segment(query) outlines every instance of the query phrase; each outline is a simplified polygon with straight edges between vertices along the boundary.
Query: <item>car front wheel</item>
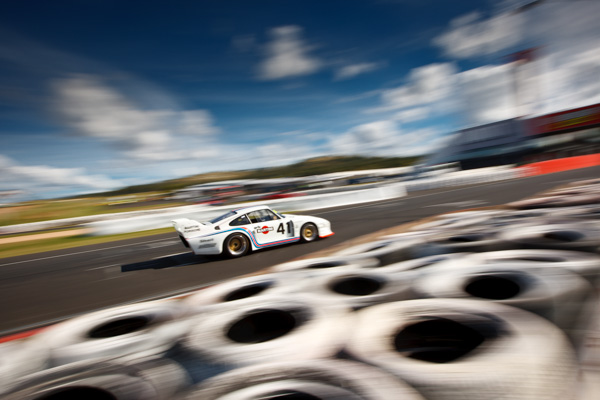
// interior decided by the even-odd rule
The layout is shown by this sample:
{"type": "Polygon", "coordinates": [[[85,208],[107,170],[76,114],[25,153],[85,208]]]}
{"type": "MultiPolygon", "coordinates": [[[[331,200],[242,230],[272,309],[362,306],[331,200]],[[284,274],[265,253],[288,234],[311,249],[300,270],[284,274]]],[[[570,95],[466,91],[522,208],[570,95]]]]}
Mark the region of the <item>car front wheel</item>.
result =
{"type": "Polygon", "coordinates": [[[233,258],[240,257],[244,255],[249,251],[250,245],[248,239],[242,234],[233,234],[226,239],[224,246],[224,251],[228,256],[233,258]]]}
{"type": "Polygon", "coordinates": [[[301,229],[301,240],[304,242],[311,242],[317,239],[318,237],[318,230],[316,226],[312,223],[306,223],[308,224],[303,225],[301,229]]]}

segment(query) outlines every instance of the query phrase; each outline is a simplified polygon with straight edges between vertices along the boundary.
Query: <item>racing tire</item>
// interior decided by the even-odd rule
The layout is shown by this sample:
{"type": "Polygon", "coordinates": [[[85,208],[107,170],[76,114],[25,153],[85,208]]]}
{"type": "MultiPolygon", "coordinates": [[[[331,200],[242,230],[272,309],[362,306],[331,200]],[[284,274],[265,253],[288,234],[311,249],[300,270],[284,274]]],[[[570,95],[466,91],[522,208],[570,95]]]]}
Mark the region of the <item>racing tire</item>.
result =
{"type": "Polygon", "coordinates": [[[445,263],[452,260],[459,260],[472,253],[448,253],[446,254],[442,254],[430,256],[404,261],[378,268],[377,272],[384,274],[419,274],[423,272],[428,268],[433,267],[441,263],[445,263]]]}
{"type": "Polygon", "coordinates": [[[513,230],[507,229],[498,236],[503,241],[509,243],[509,248],[532,249],[546,249],[579,251],[597,253],[600,247],[600,231],[597,227],[591,226],[583,222],[575,223],[553,223],[538,225],[521,226],[518,230],[513,230]]]}
{"type": "Polygon", "coordinates": [[[427,298],[468,298],[513,306],[531,312],[547,319],[563,329],[573,329],[578,321],[578,314],[592,293],[592,287],[584,278],[570,271],[553,268],[548,269],[535,263],[529,265],[524,263],[518,266],[502,265],[487,265],[455,268],[460,262],[455,261],[427,269],[421,277],[416,279],[413,285],[416,296],[427,298]]]}
{"type": "Polygon", "coordinates": [[[240,233],[235,233],[226,238],[224,244],[223,251],[228,257],[233,258],[241,257],[247,254],[250,249],[250,243],[247,237],[240,233]]]}
{"type": "Polygon", "coordinates": [[[314,297],[327,305],[340,304],[356,310],[373,305],[388,302],[412,299],[414,298],[411,284],[413,280],[411,276],[387,275],[377,270],[338,271],[307,279],[299,289],[302,293],[314,297]]]}
{"type": "Polygon", "coordinates": [[[324,306],[325,303],[300,295],[258,297],[242,302],[225,303],[215,307],[208,308],[192,320],[193,325],[183,343],[182,352],[195,357],[194,365],[203,367],[193,373],[193,379],[197,381],[216,375],[215,371],[224,371],[243,366],[282,360],[295,360],[331,357],[340,351],[349,334],[352,317],[349,309],[339,305],[324,306]]]}
{"type": "Polygon", "coordinates": [[[212,306],[224,303],[239,302],[276,293],[291,292],[298,284],[302,277],[300,274],[283,272],[279,273],[264,274],[233,279],[215,285],[204,289],[182,300],[193,309],[200,309],[207,306],[212,306]]]}
{"type": "Polygon", "coordinates": [[[429,245],[422,239],[416,239],[401,240],[388,238],[358,245],[336,252],[335,256],[340,257],[344,257],[351,256],[356,257],[375,258],[379,260],[381,267],[404,261],[432,255],[440,253],[436,248],[429,245]]]}
{"type": "Polygon", "coordinates": [[[347,356],[379,367],[392,373],[416,389],[429,400],[506,399],[536,400],[541,399],[555,400],[569,398],[577,375],[576,359],[573,348],[562,332],[550,322],[533,314],[513,307],[473,300],[457,299],[421,299],[382,304],[359,311],[353,334],[346,349],[347,356]]]}
{"type": "Polygon", "coordinates": [[[300,233],[301,241],[304,242],[311,242],[316,240],[319,236],[318,229],[315,224],[311,223],[305,223],[301,228],[300,233]]]}
{"type": "Polygon", "coordinates": [[[54,325],[36,335],[35,339],[49,348],[51,364],[56,366],[84,360],[100,359],[110,357],[122,360],[133,360],[166,353],[186,334],[189,327],[188,321],[182,318],[187,314],[187,307],[176,301],[153,301],[116,307],[83,315],[54,325]]]}
{"type": "Polygon", "coordinates": [[[379,260],[375,258],[370,258],[358,256],[336,256],[332,257],[319,257],[287,262],[270,268],[273,272],[301,272],[308,276],[318,275],[329,271],[333,271],[363,269],[367,269],[376,268],[380,266],[379,260]]]}
{"type": "Polygon", "coordinates": [[[518,249],[516,250],[509,250],[465,255],[467,256],[454,266],[457,268],[466,267],[476,265],[505,264],[519,268],[523,265],[528,265],[539,266],[545,268],[563,268],[574,272],[583,277],[594,285],[600,276],[600,256],[588,253],[573,251],[542,249],[518,249]]]}
{"type": "Polygon", "coordinates": [[[424,400],[415,390],[392,375],[373,367],[346,360],[320,360],[316,362],[276,362],[241,368],[212,378],[189,390],[184,396],[184,400],[215,400],[220,399],[241,400],[287,398],[304,399],[385,400],[393,399],[424,400]]]}
{"type": "Polygon", "coordinates": [[[52,368],[24,377],[15,384],[9,390],[2,398],[6,400],[52,400],[65,399],[122,400],[167,400],[173,398],[176,392],[189,385],[189,379],[184,369],[175,363],[164,359],[158,360],[148,359],[141,363],[126,364],[110,360],[77,362],[69,365],[52,368]]]}

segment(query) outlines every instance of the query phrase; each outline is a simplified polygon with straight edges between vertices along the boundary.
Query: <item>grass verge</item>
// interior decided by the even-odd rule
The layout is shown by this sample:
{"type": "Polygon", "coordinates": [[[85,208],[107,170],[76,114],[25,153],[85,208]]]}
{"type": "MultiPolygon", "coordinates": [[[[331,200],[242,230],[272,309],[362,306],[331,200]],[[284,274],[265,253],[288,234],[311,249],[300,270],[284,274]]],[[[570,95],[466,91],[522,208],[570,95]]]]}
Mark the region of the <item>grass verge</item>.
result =
{"type": "Polygon", "coordinates": [[[176,239],[176,234],[172,227],[158,229],[131,233],[103,236],[95,236],[81,235],[35,240],[29,240],[21,242],[0,245],[0,258],[5,258],[44,252],[71,248],[88,245],[98,244],[153,235],[172,232],[176,239]]]}

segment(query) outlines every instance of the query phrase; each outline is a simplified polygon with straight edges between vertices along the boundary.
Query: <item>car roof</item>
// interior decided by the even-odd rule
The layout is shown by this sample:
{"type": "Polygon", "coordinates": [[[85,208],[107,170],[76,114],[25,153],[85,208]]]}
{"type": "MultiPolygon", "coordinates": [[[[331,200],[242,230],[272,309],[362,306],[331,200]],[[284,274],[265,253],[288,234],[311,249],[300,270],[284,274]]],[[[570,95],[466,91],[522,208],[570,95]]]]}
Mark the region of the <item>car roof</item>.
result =
{"type": "Polygon", "coordinates": [[[266,209],[273,211],[268,206],[264,205],[259,205],[257,206],[253,206],[241,208],[233,210],[235,213],[240,214],[245,214],[249,212],[266,209]]]}

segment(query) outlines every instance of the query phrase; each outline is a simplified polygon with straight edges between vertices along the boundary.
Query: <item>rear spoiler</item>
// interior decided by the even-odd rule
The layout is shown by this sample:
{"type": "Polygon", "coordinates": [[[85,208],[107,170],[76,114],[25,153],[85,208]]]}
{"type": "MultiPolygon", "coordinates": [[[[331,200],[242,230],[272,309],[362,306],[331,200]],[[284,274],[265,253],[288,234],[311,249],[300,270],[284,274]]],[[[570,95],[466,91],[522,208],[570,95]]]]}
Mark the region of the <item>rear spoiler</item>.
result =
{"type": "Polygon", "coordinates": [[[177,232],[184,236],[194,236],[202,230],[203,224],[197,221],[191,219],[185,218],[181,218],[170,221],[173,225],[177,232]]]}

